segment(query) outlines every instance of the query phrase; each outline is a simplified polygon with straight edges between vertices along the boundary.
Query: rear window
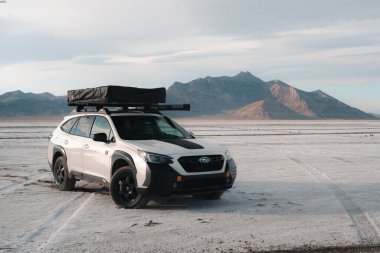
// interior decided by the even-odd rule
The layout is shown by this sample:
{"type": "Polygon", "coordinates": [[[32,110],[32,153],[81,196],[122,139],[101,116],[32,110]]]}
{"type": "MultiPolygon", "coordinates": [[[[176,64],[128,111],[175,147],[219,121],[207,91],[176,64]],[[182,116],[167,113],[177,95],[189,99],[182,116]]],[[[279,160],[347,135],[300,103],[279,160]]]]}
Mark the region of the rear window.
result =
{"type": "Polygon", "coordinates": [[[61,127],[62,131],[67,132],[65,133],[69,133],[71,129],[75,123],[78,119],[79,118],[75,118],[71,119],[64,123],[61,127]]]}

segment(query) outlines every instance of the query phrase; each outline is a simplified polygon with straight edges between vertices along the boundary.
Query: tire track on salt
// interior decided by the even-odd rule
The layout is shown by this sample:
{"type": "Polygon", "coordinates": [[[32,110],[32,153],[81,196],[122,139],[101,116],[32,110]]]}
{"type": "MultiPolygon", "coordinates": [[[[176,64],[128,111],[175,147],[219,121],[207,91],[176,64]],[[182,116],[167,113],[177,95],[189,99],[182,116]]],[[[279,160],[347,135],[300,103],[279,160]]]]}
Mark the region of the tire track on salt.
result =
{"type": "Polygon", "coordinates": [[[29,244],[36,245],[43,243],[38,238],[47,230],[52,227],[57,226],[55,223],[59,223],[59,218],[65,214],[67,210],[71,208],[79,203],[83,203],[78,206],[75,211],[70,217],[69,220],[67,220],[56,230],[52,234],[49,238],[56,235],[63,227],[67,225],[70,220],[72,220],[79,211],[89,202],[93,195],[92,193],[86,198],[84,202],[80,202],[86,194],[83,192],[78,195],[66,201],[57,209],[46,219],[40,224],[38,225],[31,231],[25,234],[19,239],[15,242],[11,243],[11,248],[16,252],[22,252],[26,250],[25,246],[29,244]]]}
{"type": "Polygon", "coordinates": [[[91,193],[90,195],[68,219],[53,233],[49,236],[49,237],[44,243],[44,245],[41,245],[38,249],[39,252],[43,251],[43,250],[45,247],[47,245],[65,228],[77,215],[90,201],[93,197],[95,193],[91,193]]]}
{"type": "MultiPolygon", "coordinates": [[[[8,193],[16,190],[20,188],[25,186],[26,184],[30,184],[35,182],[36,181],[46,178],[46,174],[35,174],[27,177],[28,179],[23,181],[15,182],[4,187],[0,188],[0,195],[4,195],[8,193]]],[[[9,179],[7,178],[2,178],[5,179],[9,179]]],[[[18,177],[16,176],[15,176],[16,178],[18,177]]],[[[11,176],[10,178],[12,178],[11,176]]]]}
{"type": "Polygon", "coordinates": [[[352,221],[356,229],[361,242],[361,243],[374,244],[380,244],[380,230],[375,221],[371,218],[369,214],[363,210],[360,206],[356,204],[348,194],[344,191],[332,180],[313,166],[309,164],[303,162],[296,158],[288,157],[291,161],[308,172],[311,175],[326,186],[337,198],[340,202],[352,221]]]}

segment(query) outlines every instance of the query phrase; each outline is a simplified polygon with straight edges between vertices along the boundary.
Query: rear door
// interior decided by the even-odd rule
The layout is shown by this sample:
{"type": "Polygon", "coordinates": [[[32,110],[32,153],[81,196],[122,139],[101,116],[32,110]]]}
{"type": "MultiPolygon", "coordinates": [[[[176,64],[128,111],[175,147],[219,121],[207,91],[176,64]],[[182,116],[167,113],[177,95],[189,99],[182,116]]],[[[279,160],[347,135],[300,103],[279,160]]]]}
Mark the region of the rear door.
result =
{"type": "Polygon", "coordinates": [[[70,171],[74,170],[78,172],[83,172],[83,151],[86,147],[86,143],[88,142],[92,125],[96,116],[82,116],[71,129],[69,134],[63,139],[62,144],[65,149],[67,158],[67,164],[70,171]]]}

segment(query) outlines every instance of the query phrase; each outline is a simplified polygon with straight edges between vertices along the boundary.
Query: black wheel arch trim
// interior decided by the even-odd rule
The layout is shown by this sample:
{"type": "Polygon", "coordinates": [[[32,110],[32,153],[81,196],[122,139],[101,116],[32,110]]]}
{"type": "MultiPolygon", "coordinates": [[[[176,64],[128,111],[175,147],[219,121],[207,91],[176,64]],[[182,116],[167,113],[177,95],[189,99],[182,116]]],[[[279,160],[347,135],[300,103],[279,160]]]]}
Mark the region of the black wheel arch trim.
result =
{"type": "Polygon", "coordinates": [[[132,157],[127,153],[123,151],[117,150],[112,154],[111,161],[111,177],[109,178],[112,178],[112,176],[117,169],[119,169],[120,168],[116,168],[118,162],[123,161],[129,166],[136,180],[136,176],[137,172],[136,169],[135,164],[132,157]]]}
{"type": "Polygon", "coordinates": [[[59,154],[57,153],[61,154],[60,156],[63,156],[66,161],[67,161],[67,158],[65,150],[62,146],[58,145],[54,145],[53,150],[53,154],[52,161],[49,161],[49,165],[52,170],[53,170],[53,167],[56,160],[59,156],[56,155],[59,154]]]}

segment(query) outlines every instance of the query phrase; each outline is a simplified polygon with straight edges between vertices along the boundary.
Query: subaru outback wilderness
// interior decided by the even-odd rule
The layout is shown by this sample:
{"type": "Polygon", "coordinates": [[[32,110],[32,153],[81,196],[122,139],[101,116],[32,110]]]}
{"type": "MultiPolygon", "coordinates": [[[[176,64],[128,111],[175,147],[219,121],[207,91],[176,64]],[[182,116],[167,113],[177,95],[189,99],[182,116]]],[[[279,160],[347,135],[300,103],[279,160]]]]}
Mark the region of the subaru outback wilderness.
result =
{"type": "MultiPolygon", "coordinates": [[[[169,196],[175,194],[192,194],[195,198],[214,199],[219,199],[225,190],[231,188],[236,177],[236,165],[228,151],[222,146],[197,139],[174,121],[157,111],[147,107],[130,109],[125,107],[118,111],[110,111],[99,107],[93,111],[86,110],[81,106],[65,118],[51,134],[48,146],[48,161],[53,173],[55,183],[59,190],[65,191],[73,189],[77,180],[96,181],[108,187],[113,201],[119,206],[127,208],[143,208],[152,196],[169,196]]],[[[162,109],[173,109],[173,105],[166,107],[161,105],[162,109]]]]}

